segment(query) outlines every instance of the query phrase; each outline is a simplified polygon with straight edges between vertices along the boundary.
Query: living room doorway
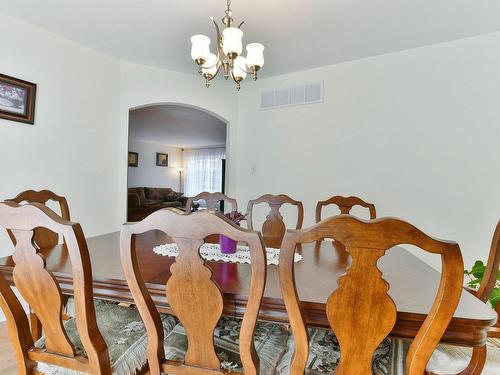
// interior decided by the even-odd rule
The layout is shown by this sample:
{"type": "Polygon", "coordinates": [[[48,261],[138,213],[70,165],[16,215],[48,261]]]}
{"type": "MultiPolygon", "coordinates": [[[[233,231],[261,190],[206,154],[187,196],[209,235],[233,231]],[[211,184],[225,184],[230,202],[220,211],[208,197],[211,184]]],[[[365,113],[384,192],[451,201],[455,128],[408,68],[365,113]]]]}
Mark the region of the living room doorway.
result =
{"type": "Polygon", "coordinates": [[[227,182],[226,164],[227,122],[219,117],[200,108],[178,104],[156,104],[129,110],[128,174],[127,179],[128,194],[127,221],[139,221],[158,209],[166,207],[176,207],[185,211],[187,198],[204,191],[224,193],[227,182]]]}

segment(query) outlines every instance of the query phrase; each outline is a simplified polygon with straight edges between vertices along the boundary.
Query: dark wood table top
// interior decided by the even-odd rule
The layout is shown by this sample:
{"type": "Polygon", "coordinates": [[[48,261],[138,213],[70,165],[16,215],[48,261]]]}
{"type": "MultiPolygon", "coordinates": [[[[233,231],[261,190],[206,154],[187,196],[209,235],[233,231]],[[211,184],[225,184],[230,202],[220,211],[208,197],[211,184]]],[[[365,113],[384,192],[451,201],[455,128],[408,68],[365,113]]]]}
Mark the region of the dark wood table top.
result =
{"type": "MultiPolygon", "coordinates": [[[[390,285],[389,294],[397,304],[398,318],[392,334],[403,337],[414,337],[431,306],[439,283],[440,273],[403,248],[395,246],[379,262],[380,268],[390,285]]],[[[302,248],[303,260],[295,264],[295,271],[299,295],[303,305],[308,323],[320,326],[328,326],[325,314],[325,305],[328,297],[337,286],[337,279],[345,272],[350,260],[346,252],[337,250],[329,240],[318,243],[304,244],[302,248]]],[[[88,244],[92,264],[95,296],[122,302],[133,302],[121,267],[119,249],[119,232],[88,238],[88,244]]],[[[464,291],[459,305],[452,321],[443,339],[454,344],[481,345],[486,340],[486,330],[495,323],[497,316],[494,311],[469,293],[464,291]]],[[[168,242],[167,236],[160,232],[149,232],[138,237],[136,243],[139,262],[143,277],[158,308],[168,310],[169,306],[165,295],[165,285],[170,275],[170,267],[175,258],[155,254],[152,250],[154,246],[168,242]]],[[[206,262],[214,273],[214,277],[224,295],[225,313],[239,315],[244,311],[250,278],[250,266],[246,264],[215,262],[206,262]]],[[[278,321],[286,321],[287,317],[280,291],[278,265],[269,265],[264,299],[261,310],[261,318],[278,321]]],[[[63,293],[72,294],[71,266],[66,251],[62,251],[62,245],[54,248],[43,250],[48,269],[53,272],[60,284],[63,293]]],[[[11,274],[14,264],[11,257],[0,258],[0,269],[12,284],[11,274]]]]}

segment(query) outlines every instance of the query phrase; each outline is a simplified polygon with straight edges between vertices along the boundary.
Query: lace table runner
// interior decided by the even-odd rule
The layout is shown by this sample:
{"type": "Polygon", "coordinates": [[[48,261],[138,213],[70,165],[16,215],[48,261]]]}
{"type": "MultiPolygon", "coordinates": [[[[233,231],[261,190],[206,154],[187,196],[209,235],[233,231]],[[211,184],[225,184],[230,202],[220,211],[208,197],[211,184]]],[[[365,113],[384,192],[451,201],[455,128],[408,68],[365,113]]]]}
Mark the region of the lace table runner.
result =
{"type": "MultiPolygon", "coordinates": [[[[238,245],[235,254],[226,254],[221,252],[219,244],[204,243],[200,248],[200,254],[204,260],[219,261],[235,263],[242,263],[251,264],[251,254],[248,246],[238,245]]],[[[170,244],[165,244],[157,246],[153,249],[154,253],[164,256],[176,257],[178,255],[179,251],[177,244],[174,243],[170,244]]],[[[279,256],[280,250],[275,248],[266,248],[267,258],[267,265],[279,265],[279,256]]],[[[297,262],[302,261],[303,255],[295,253],[294,261],[297,262]]]]}

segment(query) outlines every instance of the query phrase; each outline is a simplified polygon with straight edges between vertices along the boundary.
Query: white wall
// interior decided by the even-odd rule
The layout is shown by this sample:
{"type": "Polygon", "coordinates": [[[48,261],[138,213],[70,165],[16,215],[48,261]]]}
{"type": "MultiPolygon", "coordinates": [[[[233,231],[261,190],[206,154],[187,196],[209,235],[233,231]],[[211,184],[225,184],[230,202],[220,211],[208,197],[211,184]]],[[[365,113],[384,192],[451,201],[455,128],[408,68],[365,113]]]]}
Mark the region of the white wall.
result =
{"type": "MultiPolygon", "coordinates": [[[[180,103],[203,108],[228,121],[229,194],[237,197],[242,208],[247,200],[265,192],[284,192],[304,201],[306,208],[306,224],[312,223],[314,202],[334,194],[356,194],[376,203],[380,215],[394,215],[408,220],[432,235],[459,241],[468,264],[477,257],[485,257],[500,210],[499,139],[500,33],[430,46],[247,83],[238,94],[230,83],[219,80],[208,90],[196,74],[181,74],[118,61],[0,13],[0,71],[38,84],[36,122],[34,126],[0,120],[0,198],[10,197],[27,188],[50,188],[68,197],[74,218],[81,222],[87,236],[116,230],[126,214],[128,127],[128,109],[154,103],[180,103]],[[325,103],[267,111],[258,111],[260,90],[316,81],[325,80],[325,103]],[[249,173],[252,165],[256,165],[256,176],[249,173]]],[[[9,240],[0,237],[0,253],[10,252],[9,240]]]]}
{"type": "Polygon", "coordinates": [[[183,166],[182,153],[182,149],[161,144],[139,141],[131,139],[129,143],[129,151],[135,152],[139,153],[139,160],[138,167],[128,167],[128,187],[168,187],[176,191],[180,191],[179,180],[179,173],[177,168],[183,166]],[[168,167],[156,166],[156,152],[168,154],[168,167]]]}
{"type": "MultiPolygon", "coordinates": [[[[35,126],[0,120],[0,169],[3,177],[0,186],[0,199],[9,198],[28,188],[39,189],[48,188],[68,198],[72,217],[81,223],[88,237],[117,230],[126,219],[127,183],[128,109],[154,103],[178,103],[202,108],[230,123],[228,131],[228,149],[236,136],[237,110],[237,97],[231,84],[220,81],[208,90],[197,74],[183,74],[121,62],[0,12],[0,71],[38,84],[35,126]]],[[[0,231],[0,256],[11,253],[12,247],[7,236],[0,231]]],[[[228,161],[230,190],[236,183],[236,170],[233,166],[232,161],[228,161]]]]}
{"type": "MultiPolygon", "coordinates": [[[[120,151],[116,137],[118,132],[119,72],[119,63],[115,60],[9,16],[0,13],[0,72],[38,84],[35,122],[32,126],[0,119],[0,200],[13,197],[25,189],[50,189],[67,197],[73,219],[82,223],[85,234],[89,236],[118,230],[118,201],[117,196],[119,177],[118,167],[120,151]]],[[[0,229],[0,257],[10,253],[12,249],[11,244],[4,232],[0,229]]]]}
{"type": "MultiPolygon", "coordinates": [[[[475,258],[486,258],[494,227],[500,216],[500,107],[499,103],[500,73],[500,33],[488,35],[410,50],[257,81],[256,89],[246,87],[239,95],[238,152],[238,196],[242,202],[266,192],[285,193],[305,202],[306,224],[312,223],[316,201],[335,194],[358,195],[376,204],[380,216],[394,216],[406,219],[431,235],[458,241],[469,266],[475,258]],[[260,91],[286,87],[319,80],[325,81],[325,103],[264,111],[259,111],[260,91]],[[256,166],[256,176],[250,174],[252,165],[256,166]]],[[[429,261],[435,266],[439,263],[433,258],[429,261]]]]}
{"type": "MultiPolygon", "coordinates": [[[[86,235],[93,236],[118,230],[126,218],[127,184],[128,109],[152,103],[180,103],[205,109],[230,123],[229,142],[236,137],[237,97],[228,83],[222,82],[207,90],[198,76],[165,71],[121,62],[0,12],[0,72],[33,82],[38,83],[35,126],[0,120],[0,200],[12,197],[26,189],[50,189],[67,197],[73,219],[81,223],[86,235]]],[[[0,230],[0,257],[12,253],[12,245],[4,232],[0,230]]],[[[229,162],[231,186],[235,184],[236,172],[229,162]]],[[[0,322],[4,318],[0,312],[0,322]]]]}
{"type": "Polygon", "coordinates": [[[128,113],[129,109],[157,103],[176,103],[201,108],[220,118],[228,123],[228,136],[227,149],[229,157],[227,166],[228,170],[228,190],[229,194],[236,192],[237,176],[236,164],[237,160],[237,149],[236,145],[237,133],[237,101],[238,95],[231,83],[223,80],[218,80],[208,90],[204,85],[203,81],[195,71],[191,74],[184,74],[123,62],[121,66],[121,94],[119,128],[117,133],[120,161],[118,167],[119,175],[118,208],[117,213],[120,220],[125,220],[126,215],[127,161],[128,131],[128,113]]]}

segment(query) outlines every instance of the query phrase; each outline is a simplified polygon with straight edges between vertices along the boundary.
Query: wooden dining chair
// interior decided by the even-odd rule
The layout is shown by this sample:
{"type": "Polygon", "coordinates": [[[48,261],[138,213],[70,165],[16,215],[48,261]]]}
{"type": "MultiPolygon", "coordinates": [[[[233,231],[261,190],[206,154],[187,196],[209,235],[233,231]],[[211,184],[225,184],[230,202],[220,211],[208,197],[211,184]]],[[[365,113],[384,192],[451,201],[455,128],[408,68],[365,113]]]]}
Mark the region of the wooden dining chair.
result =
{"type": "MultiPolygon", "coordinates": [[[[483,278],[478,289],[477,290],[466,288],[466,290],[484,302],[487,302],[491,295],[500,275],[500,220],[495,229],[483,278]]],[[[459,375],[480,375],[482,372],[486,362],[487,356],[487,346],[486,344],[480,347],[473,347],[472,356],[468,365],[459,375]]],[[[500,322],[498,322],[488,330],[488,337],[499,339],[500,337],[500,322]]],[[[498,303],[495,310],[500,317],[500,303],[498,303]]]]}
{"type": "Polygon", "coordinates": [[[321,221],[322,211],[323,207],[331,205],[336,205],[339,209],[341,214],[350,214],[350,212],[354,206],[361,206],[369,209],[370,219],[376,219],[376,209],[374,204],[365,202],[365,201],[358,197],[354,196],[345,197],[337,195],[323,201],[319,201],[316,206],[315,217],[317,223],[321,221]]]}
{"type": "MultiPolygon", "coordinates": [[[[59,205],[61,218],[68,221],[70,220],[70,213],[68,204],[66,198],[58,195],[51,191],[47,190],[36,191],[32,190],[26,190],[17,195],[15,198],[7,199],[6,201],[14,202],[19,204],[23,202],[45,204],[49,201],[57,202],[59,205]]],[[[35,233],[34,240],[38,247],[42,248],[47,247],[52,247],[58,244],[59,240],[59,236],[56,234],[44,228],[36,228],[35,233]]],[[[14,236],[9,232],[8,232],[11,239],[15,244],[14,236]]]]}
{"type": "MultiPolygon", "coordinates": [[[[58,195],[51,191],[47,190],[36,191],[32,190],[27,190],[20,193],[14,198],[5,200],[9,202],[14,202],[19,204],[24,202],[31,203],[37,203],[46,205],[50,201],[57,202],[59,206],[61,218],[70,222],[70,210],[66,198],[58,195]]],[[[59,235],[43,227],[35,228],[34,241],[38,248],[48,248],[56,246],[59,242],[59,235]]],[[[34,313],[30,313],[30,321],[32,336],[35,341],[39,339],[42,335],[42,329],[40,321],[34,313]]],[[[9,229],[7,233],[15,246],[15,237],[9,229]]],[[[65,305],[67,299],[66,297],[62,298],[65,305]]]]}
{"type": "Polygon", "coordinates": [[[253,230],[253,210],[255,205],[262,203],[266,203],[270,206],[270,211],[263,224],[261,230],[265,245],[269,247],[279,248],[286,231],[286,226],[280,211],[281,206],[285,204],[296,206],[297,210],[297,216],[296,229],[300,229],[303,223],[304,211],[302,202],[295,200],[288,196],[283,194],[277,195],[266,194],[254,200],[250,200],[247,207],[247,222],[249,230],[253,230]]]}
{"type": "Polygon", "coordinates": [[[310,228],[302,230],[287,230],[281,249],[279,270],[281,287],[295,342],[295,351],[287,373],[294,375],[303,374],[308,362],[308,354],[318,349],[310,346],[309,337],[294,278],[294,255],[297,244],[317,241],[324,237],[333,238],[343,243],[353,259],[352,265],[338,281],[338,286],[329,297],[326,304],[326,315],[340,348],[340,360],[335,371],[336,375],[354,374],[361,375],[372,375],[372,362],[374,354],[378,347],[390,333],[395,325],[397,311],[395,303],[388,294],[390,286],[377,266],[378,261],[388,249],[400,244],[407,244],[415,246],[427,252],[441,255],[442,269],[441,281],[433,304],[428,315],[411,345],[407,354],[406,369],[408,375],[423,375],[428,361],[446,329],[459,302],[462,290],[463,276],[463,262],[459,246],[455,243],[433,239],[411,225],[398,219],[386,218],[368,222],[349,215],[341,215],[326,219],[310,228]]]}
{"type": "Polygon", "coordinates": [[[213,211],[223,211],[220,209],[220,205],[223,201],[224,205],[228,202],[231,206],[231,211],[238,211],[237,205],[237,201],[234,199],[229,197],[222,193],[218,192],[211,193],[209,192],[202,192],[195,196],[188,199],[186,205],[186,212],[190,212],[194,201],[195,202],[201,200],[205,201],[207,205],[207,209],[213,211]]]}
{"type": "Polygon", "coordinates": [[[79,224],[64,220],[47,207],[38,203],[19,205],[14,202],[2,202],[0,206],[0,226],[10,230],[15,239],[13,281],[20,294],[40,319],[45,335],[36,342],[32,338],[27,317],[20,302],[0,271],[0,305],[7,319],[9,338],[15,352],[19,373],[24,375],[40,373],[53,374],[65,374],[65,368],[92,374],[106,374],[129,375],[136,373],[135,368],[147,370],[145,357],[141,364],[140,356],[130,354],[140,352],[141,344],[145,353],[145,343],[140,339],[146,331],[127,334],[124,329],[128,326],[140,325],[140,317],[137,311],[112,304],[94,302],[91,264],[84,234],[79,224]],[[64,237],[64,251],[68,252],[71,263],[74,297],[76,313],[74,318],[63,320],[63,298],[60,287],[54,276],[46,267],[42,251],[37,248],[33,241],[35,229],[41,227],[64,237]]]}
{"type": "MultiPolygon", "coordinates": [[[[370,217],[370,219],[376,219],[376,210],[374,204],[368,203],[362,200],[361,198],[354,196],[345,197],[337,195],[323,201],[319,201],[316,206],[315,214],[316,224],[322,220],[322,209],[327,206],[332,205],[336,205],[339,209],[341,214],[349,214],[354,206],[359,206],[363,207],[368,208],[370,217]]],[[[344,259],[347,261],[349,257],[348,253],[345,250],[345,246],[338,241],[333,240],[332,244],[340,259],[344,259]]]]}
{"type": "MultiPolygon", "coordinates": [[[[259,374],[259,358],[254,345],[254,333],[266,279],[266,255],[260,234],[235,225],[218,212],[201,211],[189,214],[171,209],[164,209],[155,212],[141,222],[125,224],[121,232],[121,259],[127,281],[148,333],[148,361],[151,374],[158,375],[162,372],[169,374],[233,374],[229,369],[223,367],[214,344],[214,332],[223,312],[224,304],[223,297],[210,269],[200,255],[199,250],[205,237],[212,234],[223,234],[237,241],[248,244],[251,254],[251,274],[248,292],[248,300],[241,326],[239,338],[233,345],[239,348],[239,354],[244,374],[259,374]],[[179,246],[179,254],[170,269],[171,275],[166,284],[166,296],[173,312],[178,318],[187,339],[187,350],[178,361],[171,358],[165,353],[165,338],[157,310],[142,278],[135,252],[134,243],[136,236],[152,230],[158,230],[167,234],[179,246]]],[[[173,348],[167,353],[183,351],[173,348]]],[[[287,346],[284,339],[282,350],[287,346]]],[[[277,350],[277,348],[270,348],[267,344],[268,350],[277,350]]],[[[266,370],[261,369],[262,373],[271,373],[266,370]]],[[[282,333],[288,337],[285,329],[282,333]]]]}
{"type": "MultiPolygon", "coordinates": [[[[213,193],[207,192],[203,192],[193,197],[189,198],[186,204],[186,211],[187,213],[191,212],[191,208],[194,202],[201,200],[205,201],[207,205],[207,210],[212,211],[218,211],[223,213],[226,207],[226,203],[231,205],[230,213],[238,210],[237,203],[235,199],[229,197],[222,193],[218,192],[213,193]]],[[[219,235],[209,235],[205,240],[205,242],[210,243],[219,243],[219,235]]]]}

